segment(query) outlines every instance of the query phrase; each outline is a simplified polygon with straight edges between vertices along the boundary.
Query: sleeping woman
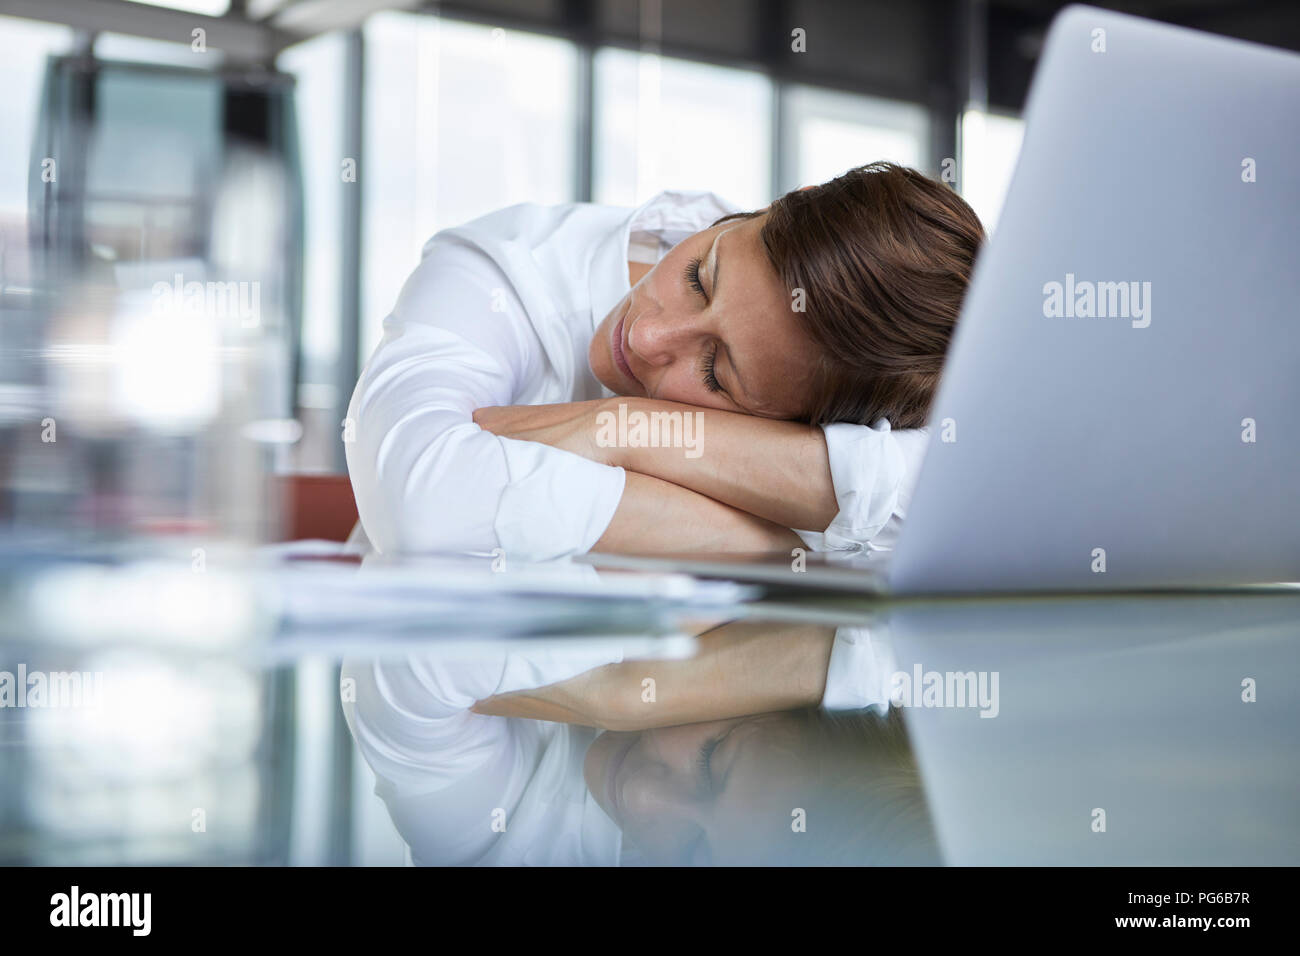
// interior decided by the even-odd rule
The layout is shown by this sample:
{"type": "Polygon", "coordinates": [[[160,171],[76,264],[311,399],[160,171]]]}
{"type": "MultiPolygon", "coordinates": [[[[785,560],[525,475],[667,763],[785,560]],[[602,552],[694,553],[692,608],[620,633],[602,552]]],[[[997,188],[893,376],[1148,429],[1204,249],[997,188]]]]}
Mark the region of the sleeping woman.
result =
{"type": "Polygon", "coordinates": [[[984,232],[976,215],[952,189],[903,166],[873,162],[821,185],[793,191],[755,212],[739,212],[708,192],[664,192],[634,210],[581,203],[513,206],[433,236],[384,325],[385,331],[354,392],[344,432],[348,465],[361,520],[356,542],[381,553],[500,551],[519,560],[541,560],[588,552],[689,552],[889,549],[898,532],[925,445],[927,413],[984,232]]]}

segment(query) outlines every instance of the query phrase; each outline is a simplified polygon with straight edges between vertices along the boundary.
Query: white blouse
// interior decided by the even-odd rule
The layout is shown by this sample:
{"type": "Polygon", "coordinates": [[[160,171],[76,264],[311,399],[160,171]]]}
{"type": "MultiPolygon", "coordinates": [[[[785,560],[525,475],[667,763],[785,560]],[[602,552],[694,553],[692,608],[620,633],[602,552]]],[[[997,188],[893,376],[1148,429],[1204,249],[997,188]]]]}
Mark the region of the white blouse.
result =
{"type": "Polygon", "coordinates": [[[623,658],[613,642],[602,650],[536,649],[523,654],[488,647],[471,658],[428,655],[375,659],[345,658],[341,677],[342,707],[354,740],[376,777],[375,794],[383,800],[414,865],[618,865],[624,851],[621,831],[591,796],[582,774],[585,756],[598,731],[580,725],[479,714],[469,710],[478,700],[499,694],[545,686],[623,658]]]}
{"type": "MultiPolygon", "coordinates": [[[[588,346],[597,326],[630,289],[627,261],[653,262],[682,239],[737,209],[710,193],[668,191],[634,210],[584,203],[512,206],[435,235],[424,247],[422,260],[407,281],[354,391],[344,431],[346,456],[363,531],[352,543],[381,552],[490,552],[498,548],[518,560],[544,560],[587,552],[603,534],[618,507],[625,472],[543,444],[496,436],[473,423],[473,411],[484,406],[572,402],[611,396],[587,366],[588,346]]],[[[824,427],[839,513],[824,532],[797,531],[811,550],[890,549],[904,515],[926,443],[926,430],[893,431],[884,419],[870,427],[842,423],[824,427]]]]}

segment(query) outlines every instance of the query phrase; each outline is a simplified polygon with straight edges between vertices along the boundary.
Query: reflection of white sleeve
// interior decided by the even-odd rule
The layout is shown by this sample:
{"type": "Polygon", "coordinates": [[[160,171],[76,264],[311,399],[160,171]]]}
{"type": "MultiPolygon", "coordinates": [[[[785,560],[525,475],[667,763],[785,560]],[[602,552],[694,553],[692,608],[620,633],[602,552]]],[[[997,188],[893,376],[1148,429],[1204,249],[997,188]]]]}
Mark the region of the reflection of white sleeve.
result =
{"type": "Polygon", "coordinates": [[[499,547],[516,559],[541,560],[588,551],[605,530],[622,496],[624,472],[538,443],[499,438],[472,423],[473,412],[480,407],[531,403],[538,382],[549,373],[544,350],[503,272],[487,256],[466,246],[435,245],[407,282],[386,328],[385,338],[364,370],[348,412],[356,434],[344,445],[361,521],[371,544],[380,552],[489,551],[499,547]]]}
{"type": "Polygon", "coordinates": [[[798,532],[811,549],[827,551],[872,549],[891,550],[904,516],[924,453],[928,434],[928,428],[893,431],[888,421],[882,418],[871,427],[842,423],[823,426],[833,484],[839,508],[837,515],[823,533],[798,532]]]}
{"type": "Polygon", "coordinates": [[[894,652],[882,624],[869,627],[841,627],[837,629],[831,652],[822,706],[829,710],[849,710],[873,708],[880,714],[886,713],[890,703],[893,675],[898,669],[894,652]]]}
{"type": "Polygon", "coordinates": [[[615,642],[586,650],[540,649],[519,653],[487,648],[471,658],[456,660],[437,655],[374,660],[346,658],[342,670],[342,709],[357,746],[376,777],[375,793],[386,803],[391,819],[419,864],[453,865],[477,863],[616,864],[621,840],[617,829],[589,798],[582,775],[583,758],[595,732],[583,727],[478,714],[468,710],[478,700],[503,693],[555,683],[623,658],[621,648],[615,642]],[[507,827],[494,828],[494,814],[507,827]]]}

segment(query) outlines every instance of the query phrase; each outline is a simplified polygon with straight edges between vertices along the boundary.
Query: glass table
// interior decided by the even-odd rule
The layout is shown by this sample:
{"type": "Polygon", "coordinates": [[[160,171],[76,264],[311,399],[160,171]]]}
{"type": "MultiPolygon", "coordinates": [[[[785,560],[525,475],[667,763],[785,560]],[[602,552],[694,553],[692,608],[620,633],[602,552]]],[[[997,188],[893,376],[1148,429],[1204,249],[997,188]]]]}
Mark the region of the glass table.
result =
{"type": "Polygon", "coordinates": [[[181,561],[4,563],[0,589],[0,862],[8,864],[843,864],[1298,864],[1300,851],[1300,588],[1197,593],[894,600],[840,594],[770,598],[748,586],[563,564],[492,569],[491,559],[448,559],[357,566],[277,555],[245,563],[210,555],[201,574],[181,561]]]}

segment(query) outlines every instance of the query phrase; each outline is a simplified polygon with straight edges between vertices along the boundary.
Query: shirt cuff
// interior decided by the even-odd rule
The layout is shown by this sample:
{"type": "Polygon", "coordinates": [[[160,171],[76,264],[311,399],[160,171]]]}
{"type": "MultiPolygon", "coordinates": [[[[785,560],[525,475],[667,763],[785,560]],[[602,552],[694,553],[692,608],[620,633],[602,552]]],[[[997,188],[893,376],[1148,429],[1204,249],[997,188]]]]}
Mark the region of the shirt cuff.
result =
{"type": "Polygon", "coordinates": [[[621,499],[625,482],[624,469],[600,464],[572,453],[533,442],[502,438],[510,480],[502,492],[495,520],[495,532],[506,557],[527,561],[542,561],[586,553],[601,537],[611,521],[621,499]]]}
{"type": "Polygon", "coordinates": [[[822,534],[822,550],[862,550],[885,528],[899,503],[900,494],[906,477],[907,463],[887,419],[881,418],[872,427],[843,423],[823,426],[832,480],[839,509],[838,513],[822,534]]]}
{"type": "Polygon", "coordinates": [[[895,654],[882,624],[871,627],[841,627],[837,629],[831,652],[822,704],[826,710],[849,710],[874,709],[880,715],[887,713],[891,701],[893,676],[897,670],[895,654]]]}

